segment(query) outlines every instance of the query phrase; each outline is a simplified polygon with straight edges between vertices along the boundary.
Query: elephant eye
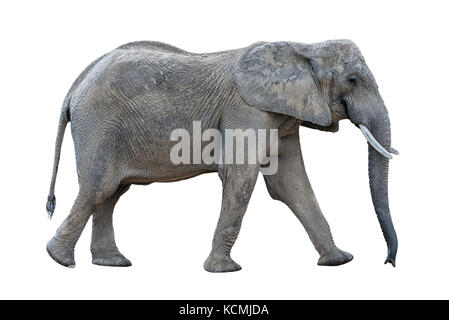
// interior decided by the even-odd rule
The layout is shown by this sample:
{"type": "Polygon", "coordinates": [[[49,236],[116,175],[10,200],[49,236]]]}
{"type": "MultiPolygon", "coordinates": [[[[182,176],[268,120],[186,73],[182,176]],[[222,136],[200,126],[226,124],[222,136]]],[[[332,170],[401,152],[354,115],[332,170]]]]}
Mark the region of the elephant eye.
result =
{"type": "Polygon", "coordinates": [[[355,86],[357,83],[357,78],[355,76],[351,76],[348,78],[348,82],[353,85],[355,86]]]}

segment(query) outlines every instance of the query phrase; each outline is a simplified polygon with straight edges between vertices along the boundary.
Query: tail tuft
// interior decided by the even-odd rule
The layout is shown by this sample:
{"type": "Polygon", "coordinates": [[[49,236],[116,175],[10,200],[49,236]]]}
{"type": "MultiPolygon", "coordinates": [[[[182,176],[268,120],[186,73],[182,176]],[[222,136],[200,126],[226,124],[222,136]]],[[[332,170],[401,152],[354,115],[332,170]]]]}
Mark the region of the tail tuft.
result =
{"type": "Polygon", "coordinates": [[[49,219],[51,219],[55,209],[56,203],[56,197],[53,195],[49,196],[48,195],[47,205],[46,203],[46,208],[48,215],[49,219]]]}

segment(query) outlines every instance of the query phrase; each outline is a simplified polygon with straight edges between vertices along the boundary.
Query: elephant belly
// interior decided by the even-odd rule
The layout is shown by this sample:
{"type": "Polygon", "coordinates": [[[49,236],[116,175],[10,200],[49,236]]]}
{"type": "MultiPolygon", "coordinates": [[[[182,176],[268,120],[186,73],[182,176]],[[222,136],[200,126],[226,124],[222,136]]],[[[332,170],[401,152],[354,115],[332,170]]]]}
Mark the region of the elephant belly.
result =
{"type": "Polygon", "coordinates": [[[132,169],[128,169],[125,175],[126,177],[121,180],[121,183],[126,184],[149,184],[155,182],[173,182],[187,179],[195,177],[199,175],[207,173],[215,172],[218,170],[212,167],[208,169],[204,168],[192,167],[178,167],[173,169],[168,170],[165,168],[132,169]]]}

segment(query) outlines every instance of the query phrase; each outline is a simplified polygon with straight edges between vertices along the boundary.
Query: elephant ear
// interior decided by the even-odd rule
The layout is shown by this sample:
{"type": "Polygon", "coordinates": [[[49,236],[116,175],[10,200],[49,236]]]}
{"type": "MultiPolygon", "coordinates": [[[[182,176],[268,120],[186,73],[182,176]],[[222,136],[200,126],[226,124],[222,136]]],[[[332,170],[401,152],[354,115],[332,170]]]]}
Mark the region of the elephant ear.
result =
{"type": "Polygon", "coordinates": [[[262,110],[284,114],[322,126],[327,126],[331,124],[331,115],[330,110],[321,91],[321,87],[315,73],[312,60],[302,53],[300,47],[286,42],[279,42],[275,43],[257,43],[251,46],[238,57],[233,67],[233,72],[238,92],[246,103],[262,110]]]}

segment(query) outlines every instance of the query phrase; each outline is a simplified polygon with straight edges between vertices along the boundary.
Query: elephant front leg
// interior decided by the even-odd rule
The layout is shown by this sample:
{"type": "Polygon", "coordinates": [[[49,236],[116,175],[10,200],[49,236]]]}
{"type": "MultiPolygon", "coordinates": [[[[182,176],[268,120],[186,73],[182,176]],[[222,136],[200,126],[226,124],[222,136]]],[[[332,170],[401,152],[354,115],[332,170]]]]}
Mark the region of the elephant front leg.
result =
{"type": "Polygon", "coordinates": [[[129,189],[130,185],[121,185],[114,194],[103,203],[95,209],[93,214],[91,247],[92,259],[93,264],[104,266],[111,266],[124,267],[131,266],[131,262],[121,254],[116,245],[113,227],[113,212],[115,205],[122,194],[123,195],[129,189]]]}
{"type": "Polygon", "coordinates": [[[301,152],[298,134],[294,134],[280,139],[280,144],[278,170],[274,175],[264,176],[270,195],[275,199],[284,202],[293,212],[303,225],[320,256],[318,261],[318,265],[334,266],[346,263],[353,259],[352,255],[337,248],[334,243],[330,228],[326,220],[321,211],[307,176],[305,169],[301,152]]]}
{"type": "Polygon", "coordinates": [[[240,230],[243,217],[245,213],[253,190],[256,182],[259,169],[259,165],[225,165],[220,173],[223,183],[223,191],[222,206],[219,221],[214,236],[211,253],[204,264],[205,271],[214,272],[226,272],[237,271],[241,269],[240,265],[233,261],[230,255],[231,250],[238,236],[240,230]]]}

